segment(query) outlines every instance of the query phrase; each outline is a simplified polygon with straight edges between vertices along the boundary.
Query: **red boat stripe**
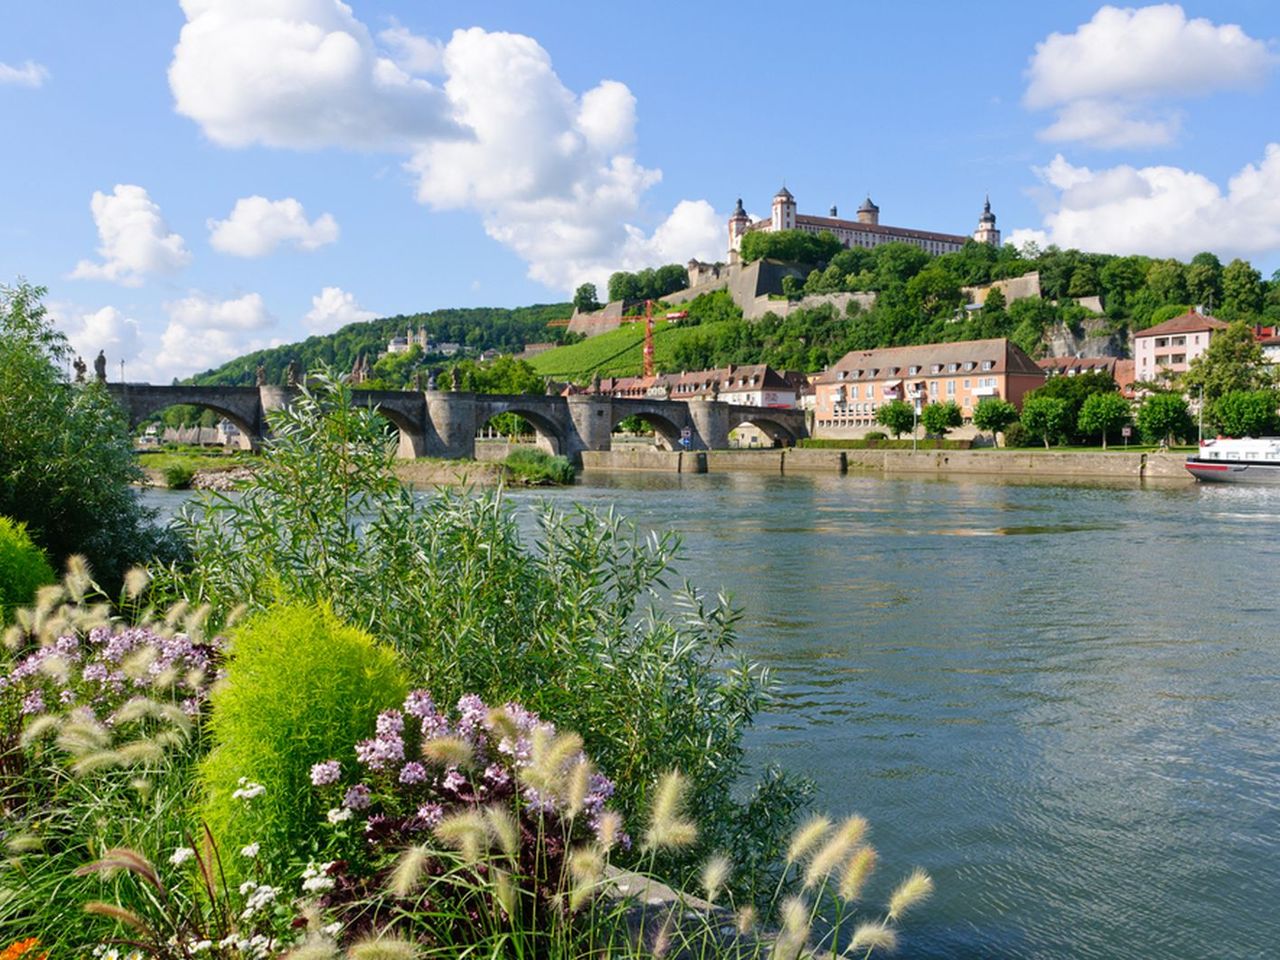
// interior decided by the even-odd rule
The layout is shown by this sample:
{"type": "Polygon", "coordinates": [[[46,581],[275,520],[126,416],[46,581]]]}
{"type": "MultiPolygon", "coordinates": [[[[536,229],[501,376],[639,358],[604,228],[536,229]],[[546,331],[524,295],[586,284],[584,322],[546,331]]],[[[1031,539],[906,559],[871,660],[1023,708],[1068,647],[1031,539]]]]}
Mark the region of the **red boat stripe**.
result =
{"type": "Polygon", "coordinates": [[[1185,464],[1187,469],[1193,471],[1197,470],[1224,471],[1231,469],[1229,465],[1224,465],[1199,463],[1189,464],[1185,464]]]}

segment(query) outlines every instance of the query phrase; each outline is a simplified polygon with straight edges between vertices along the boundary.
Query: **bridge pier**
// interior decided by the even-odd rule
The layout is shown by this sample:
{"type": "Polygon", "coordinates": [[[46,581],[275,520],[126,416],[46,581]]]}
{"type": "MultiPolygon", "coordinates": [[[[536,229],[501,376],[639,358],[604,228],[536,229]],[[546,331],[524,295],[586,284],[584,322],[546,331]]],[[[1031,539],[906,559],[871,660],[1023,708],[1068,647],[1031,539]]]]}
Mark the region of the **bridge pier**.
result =
{"type": "Polygon", "coordinates": [[[728,437],[730,429],[729,404],[721,401],[691,399],[686,402],[692,429],[690,448],[698,450],[716,450],[727,449],[729,445],[728,437]]]}
{"type": "Polygon", "coordinates": [[[581,454],[585,451],[606,451],[611,449],[613,422],[613,402],[611,397],[596,395],[571,395],[566,398],[567,402],[570,429],[566,432],[563,455],[577,466],[581,466],[581,454]]]}
{"type": "Polygon", "coordinates": [[[428,391],[424,394],[426,406],[424,456],[454,459],[475,459],[475,436],[478,425],[476,421],[476,399],[474,393],[428,391]]]}

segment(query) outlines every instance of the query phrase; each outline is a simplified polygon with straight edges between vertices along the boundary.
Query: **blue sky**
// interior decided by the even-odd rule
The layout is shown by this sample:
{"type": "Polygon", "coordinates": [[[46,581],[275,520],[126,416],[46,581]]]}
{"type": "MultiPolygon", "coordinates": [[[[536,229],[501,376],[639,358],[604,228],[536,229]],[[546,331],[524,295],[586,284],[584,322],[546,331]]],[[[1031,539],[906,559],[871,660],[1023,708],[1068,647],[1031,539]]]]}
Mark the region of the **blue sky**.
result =
{"type": "Polygon", "coordinates": [[[724,220],[738,195],[759,215],[784,179],[804,212],[852,211],[869,190],[886,224],[971,232],[987,191],[1007,239],[1187,258],[1201,248],[1248,257],[1268,275],[1280,267],[1280,111],[1280,6],[1263,0],[1119,8],[1090,3],[835,3],[807,5],[801,16],[775,4],[424,3],[315,0],[214,0],[109,4],[69,1],[6,5],[0,41],[0,110],[12,134],[0,158],[0,279],[22,276],[50,287],[50,305],[78,349],[126,360],[126,376],[161,381],[211,366],[251,348],[331,330],[352,319],[450,306],[513,305],[564,298],[577,282],[604,279],[611,270],[723,255],[724,220]]]}

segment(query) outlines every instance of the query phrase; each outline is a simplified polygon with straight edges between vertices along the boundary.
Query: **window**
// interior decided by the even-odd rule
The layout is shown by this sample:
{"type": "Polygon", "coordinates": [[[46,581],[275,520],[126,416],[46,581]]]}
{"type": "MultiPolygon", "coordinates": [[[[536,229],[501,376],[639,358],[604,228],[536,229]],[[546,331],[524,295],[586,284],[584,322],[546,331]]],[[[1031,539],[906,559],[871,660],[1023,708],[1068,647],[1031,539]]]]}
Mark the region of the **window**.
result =
{"type": "Polygon", "coordinates": [[[939,386],[938,381],[935,380],[930,382],[929,389],[930,395],[935,396],[939,393],[939,386]]]}
{"type": "Polygon", "coordinates": [[[1169,346],[1169,338],[1165,337],[1156,337],[1154,345],[1157,349],[1169,346]]]}
{"type": "Polygon", "coordinates": [[[909,375],[913,376],[917,375],[920,371],[920,367],[917,365],[913,365],[909,367],[909,375]]]}
{"type": "Polygon", "coordinates": [[[947,388],[946,393],[949,398],[954,398],[956,391],[956,382],[950,379],[947,383],[947,388]]]}
{"type": "Polygon", "coordinates": [[[932,374],[937,374],[941,372],[942,368],[942,364],[934,364],[931,369],[932,374]]]}
{"type": "Polygon", "coordinates": [[[1186,336],[1176,336],[1171,338],[1171,346],[1177,347],[1186,345],[1186,336]]]}
{"type": "Polygon", "coordinates": [[[842,370],[838,372],[838,380],[846,380],[847,372],[842,370]]]}
{"type": "Polygon", "coordinates": [[[1170,359],[1173,364],[1185,364],[1186,360],[1186,354],[1173,354],[1170,359]]]}
{"type": "Polygon", "coordinates": [[[850,389],[850,395],[851,399],[857,399],[859,394],[857,385],[853,385],[850,389]]]}
{"type": "Polygon", "coordinates": [[[959,368],[958,363],[953,362],[947,365],[947,372],[951,373],[955,373],[959,368]]]}
{"type": "Polygon", "coordinates": [[[988,371],[992,369],[994,365],[994,361],[988,360],[982,362],[982,371],[988,371]]]}
{"type": "Polygon", "coordinates": [[[966,361],[963,369],[967,372],[973,370],[976,365],[973,361],[966,361]]]}
{"type": "Polygon", "coordinates": [[[966,391],[970,389],[970,380],[966,378],[963,382],[963,387],[966,391]]]}

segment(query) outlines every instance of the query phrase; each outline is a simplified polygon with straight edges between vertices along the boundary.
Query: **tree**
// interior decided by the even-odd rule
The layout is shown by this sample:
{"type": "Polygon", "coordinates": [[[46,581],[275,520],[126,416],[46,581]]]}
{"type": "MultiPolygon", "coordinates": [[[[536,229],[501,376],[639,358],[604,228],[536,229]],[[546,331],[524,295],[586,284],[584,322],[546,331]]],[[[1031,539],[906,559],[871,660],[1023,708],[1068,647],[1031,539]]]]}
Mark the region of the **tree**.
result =
{"type": "Polygon", "coordinates": [[[986,397],[979,402],[973,413],[973,422],[975,427],[981,430],[989,430],[992,434],[993,446],[997,443],[996,435],[1010,425],[1019,419],[1019,414],[1017,409],[1013,404],[998,397],[986,397]]]}
{"type": "Polygon", "coordinates": [[[1212,335],[1207,350],[1192,361],[1188,370],[1183,376],[1183,385],[1192,395],[1202,390],[1205,401],[1212,402],[1228,392],[1255,390],[1270,385],[1273,381],[1273,374],[1251,329],[1244,321],[1238,321],[1212,335]]]}
{"type": "Polygon", "coordinates": [[[1186,279],[1189,298],[1208,311],[1212,311],[1213,306],[1222,302],[1222,266],[1218,258],[1213,253],[1203,252],[1194,256],[1186,271],[1186,279]]]}
{"type": "Polygon", "coordinates": [[[1076,421],[1082,406],[1089,396],[1098,393],[1114,393],[1119,389],[1111,374],[1099,371],[1071,376],[1055,376],[1048,378],[1044,384],[1031,393],[1028,397],[1055,397],[1067,403],[1061,430],[1065,438],[1075,439],[1076,421]]]}
{"type": "Polygon", "coordinates": [[[56,567],[77,552],[87,558],[99,583],[114,594],[128,567],[157,557],[166,562],[179,557],[176,540],[153,524],[155,513],[143,507],[130,483],[143,478],[135,460],[127,421],[121,409],[100,383],[70,384],[62,373],[70,352],[64,336],[54,328],[41,301],[47,291],[20,280],[14,287],[0,285],[0,465],[0,514],[26,523],[33,540],[47,552],[56,567]]]}
{"type": "Polygon", "coordinates": [[[1250,391],[1232,391],[1221,396],[1210,407],[1211,417],[1222,432],[1229,436],[1238,437],[1251,436],[1255,437],[1273,434],[1280,422],[1276,412],[1280,405],[1280,395],[1275,390],[1265,389],[1250,391]]]}
{"type": "Polygon", "coordinates": [[[751,231],[742,238],[740,255],[745,264],[760,259],[771,259],[815,265],[827,263],[844,249],[843,245],[833,234],[825,231],[817,235],[797,230],[777,231],[751,231]]]}
{"type": "Polygon", "coordinates": [[[1177,438],[1187,439],[1195,432],[1187,403],[1180,395],[1172,393],[1157,393],[1146,397],[1137,414],[1137,424],[1144,438],[1149,442],[1163,441],[1170,444],[1177,438]]]}
{"type": "Polygon", "coordinates": [[[1068,296],[1075,298],[1094,296],[1099,293],[1099,282],[1096,269],[1091,263],[1083,262],[1078,265],[1072,273],[1067,292],[1068,296]]]}
{"type": "Polygon", "coordinates": [[[1146,282],[1147,286],[1161,304],[1165,304],[1185,301],[1188,294],[1184,268],[1182,264],[1174,258],[1153,262],[1147,273],[1146,282]]]}
{"type": "Polygon", "coordinates": [[[1129,421],[1131,414],[1129,403],[1117,392],[1097,392],[1087,396],[1081,406],[1077,419],[1077,427],[1081,433],[1090,435],[1101,433],[1103,450],[1107,447],[1108,433],[1125,425],[1129,421]]]}
{"type": "Polygon", "coordinates": [[[573,299],[573,306],[580,312],[591,312],[599,309],[600,305],[597,298],[597,289],[594,283],[584,283],[576,289],[573,299]]]}
{"type": "Polygon", "coordinates": [[[1236,258],[1222,271],[1222,315],[1229,319],[1242,319],[1251,318],[1262,312],[1263,302],[1263,290],[1260,272],[1255,269],[1246,261],[1236,258]]]}
{"type": "Polygon", "coordinates": [[[951,429],[961,426],[963,422],[961,410],[954,401],[930,403],[924,407],[920,415],[920,419],[928,434],[943,437],[951,429]]]}
{"type": "Polygon", "coordinates": [[[880,405],[876,412],[876,421],[894,433],[895,438],[900,438],[901,434],[913,428],[915,420],[915,410],[912,404],[899,400],[894,400],[880,405]]]}
{"type": "Polygon", "coordinates": [[[1024,402],[1021,417],[1022,424],[1031,433],[1042,438],[1046,449],[1049,448],[1051,440],[1060,438],[1067,425],[1068,409],[1067,401],[1056,397],[1031,395],[1024,402]]]}

